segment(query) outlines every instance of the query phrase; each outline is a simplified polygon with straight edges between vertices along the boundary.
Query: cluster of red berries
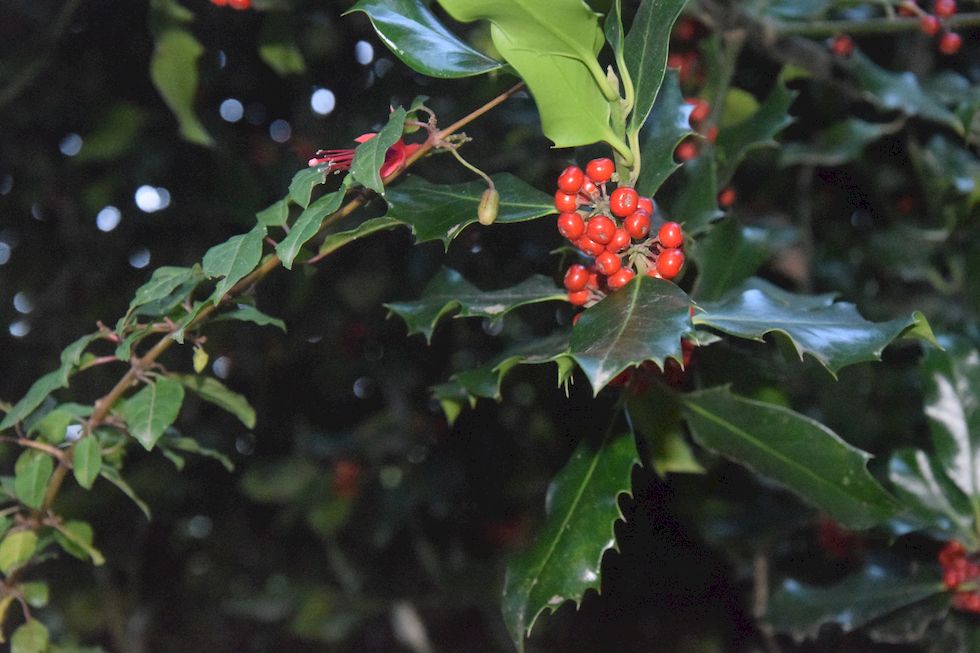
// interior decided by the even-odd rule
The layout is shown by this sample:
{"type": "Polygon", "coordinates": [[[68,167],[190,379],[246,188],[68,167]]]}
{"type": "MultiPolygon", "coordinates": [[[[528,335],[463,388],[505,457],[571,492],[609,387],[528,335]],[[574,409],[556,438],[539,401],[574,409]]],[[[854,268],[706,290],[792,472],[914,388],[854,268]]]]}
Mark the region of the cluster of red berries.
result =
{"type": "Polygon", "coordinates": [[[677,69],[680,82],[682,86],[702,86],[706,79],[706,73],[697,49],[697,42],[708,33],[707,28],[701,23],[691,18],[684,17],[676,23],[671,36],[672,44],[667,60],[668,67],[677,69]]]}
{"type": "MultiPolygon", "coordinates": [[[[920,30],[929,37],[939,36],[937,47],[942,54],[952,55],[958,52],[962,45],[962,37],[956,33],[944,28],[943,21],[953,16],[957,11],[956,0],[933,0],[933,13],[929,13],[920,7],[915,0],[904,0],[898,7],[899,14],[909,17],[918,17],[920,30]]],[[[839,35],[830,40],[829,46],[834,55],[843,58],[848,58],[853,53],[855,45],[851,37],[844,35],[839,35]]]]}
{"type": "Polygon", "coordinates": [[[607,194],[607,185],[614,175],[614,163],[606,157],[589,161],[584,172],[577,166],[569,166],[558,176],[555,206],[559,213],[557,223],[559,232],[585,254],[594,258],[594,264],[588,267],[577,263],[569,267],[564,280],[570,303],[579,306],[590,305],[609,292],[623,287],[638,273],[670,280],[678,275],[684,264],[683,244],[685,235],[677,222],[662,222],[655,236],[650,236],[655,207],[651,198],[642,197],[631,187],[621,185],[607,194]]]}
{"type": "Polygon", "coordinates": [[[976,613],[980,613],[980,589],[960,589],[963,584],[972,581],[980,581],[980,563],[967,557],[967,550],[961,543],[955,540],[951,540],[943,547],[938,556],[939,561],[943,569],[943,583],[950,590],[955,590],[951,605],[958,610],[976,613]]]}
{"type": "Polygon", "coordinates": [[[229,6],[235,10],[246,10],[251,8],[252,2],[251,0],[210,0],[213,5],[220,6],[229,6]]]}

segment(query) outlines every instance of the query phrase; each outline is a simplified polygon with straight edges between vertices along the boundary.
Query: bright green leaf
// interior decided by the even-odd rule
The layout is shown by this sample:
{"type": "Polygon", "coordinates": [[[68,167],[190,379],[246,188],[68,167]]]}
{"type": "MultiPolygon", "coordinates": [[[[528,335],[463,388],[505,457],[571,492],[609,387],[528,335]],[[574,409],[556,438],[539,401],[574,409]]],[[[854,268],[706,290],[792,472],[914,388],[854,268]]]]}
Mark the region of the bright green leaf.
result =
{"type": "Polygon", "coordinates": [[[55,538],[66,552],[82,560],[91,560],[94,565],[99,566],[105,563],[105,559],[101,552],[93,546],[94,536],[93,528],[86,522],[73,520],[59,524],[55,526],[55,538]]]}
{"type": "Polygon", "coordinates": [[[338,190],[324,195],[308,205],[298,217],[287,235],[276,247],[276,252],[286,269],[291,269],[294,261],[304,244],[314,237],[320,229],[324,219],[339,209],[344,199],[351,177],[346,177],[338,190]]]}
{"type": "Polygon", "coordinates": [[[195,114],[193,108],[198,82],[197,62],[204,52],[204,48],[190,32],[172,26],[158,35],[150,66],[151,79],[179,123],[182,136],[190,142],[210,147],[214,142],[195,114]]]}
{"type": "Polygon", "coordinates": [[[622,289],[609,295],[581,315],[572,332],[570,353],[588,378],[596,394],[621,372],[646,361],[652,361],[662,368],[667,358],[682,359],[681,336],[691,331],[690,309],[691,301],[683,291],[671,282],[643,276],[635,279],[622,289]]]}
{"type": "Polygon", "coordinates": [[[165,430],[177,419],[184,396],[184,389],[179,383],[165,378],[161,378],[148,384],[124,403],[122,409],[122,415],[127,423],[130,434],[148,450],[152,449],[165,430]]]}
{"type": "Polygon", "coordinates": [[[102,457],[100,441],[94,436],[84,436],[75,443],[72,455],[72,463],[74,476],[79,485],[85,489],[90,489],[102,469],[102,457]]]}
{"type": "Polygon", "coordinates": [[[32,449],[26,449],[18,458],[15,465],[15,477],[14,486],[18,499],[25,505],[31,508],[38,509],[42,506],[47,488],[48,482],[54,469],[54,461],[47,453],[32,449]]]}
{"type": "Polygon", "coordinates": [[[319,167],[311,167],[299,170],[293,177],[289,185],[289,192],[288,199],[305,209],[309,205],[312,195],[313,187],[324,184],[326,179],[326,171],[319,167]]]}
{"type": "Polygon", "coordinates": [[[917,523],[949,538],[956,538],[965,543],[972,551],[980,546],[973,525],[973,514],[969,499],[948,477],[937,459],[920,450],[903,447],[893,454],[889,464],[889,476],[895,496],[899,499],[911,518],[917,523]]]}
{"type": "Polygon", "coordinates": [[[601,442],[583,441],[548,488],[545,521],[529,549],[511,559],[507,567],[502,608],[505,623],[519,649],[523,651],[524,639],[542,613],[555,610],[565,601],[572,600],[578,605],[588,589],[600,589],[601,561],[606,551],[616,548],[613,524],[623,517],[618,504],[619,495],[631,493],[631,468],[640,461],[631,435],[611,431],[601,442]]]}
{"type": "Polygon", "coordinates": [[[32,582],[20,583],[20,589],[25,599],[31,607],[40,608],[44,607],[48,604],[49,596],[49,588],[47,583],[42,581],[36,581],[32,582]]]}
{"type": "Polygon", "coordinates": [[[254,429],[256,418],[255,411],[244,396],[232,391],[215,378],[192,375],[172,374],[168,377],[177,381],[200,396],[204,400],[214,404],[234,415],[249,429],[254,429]]]}
{"type": "Polygon", "coordinates": [[[357,146],[350,169],[349,175],[352,180],[384,196],[385,188],[380,175],[380,171],[386,160],[388,150],[402,138],[406,113],[404,107],[398,107],[390,113],[387,123],[375,136],[357,146]]]}
{"type": "Polygon", "coordinates": [[[62,385],[67,386],[71,375],[79,365],[84,354],[89,344],[98,338],[100,334],[96,333],[92,333],[80,337],[70,344],[62,351],[60,356],[61,364],[60,368],[62,385]]]}
{"type": "Polygon", "coordinates": [[[28,430],[28,435],[38,434],[45,441],[54,444],[59,444],[64,441],[68,427],[75,418],[74,414],[56,407],[55,409],[49,412],[42,418],[31,425],[28,430]]]}
{"type": "Polygon", "coordinates": [[[629,397],[626,407],[629,423],[635,434],[645,436],[649,444],[652,468],[661,476],[671,473],[690,473],[703,474],[705,470],[698,461],[692,448],[685,439],[682,428],[683,422],[679,403],[661,387],[656,386],[643,395],[629,397]]]}
{"type": "Polygon", "coordinates": [[[33,531],[27,530],[8,532],[0,544],[0,569],[5,575],[9,575],[11,571],[25,564],[33,555],[37,547],[38,537],[33,531]]]}
{"type": "MultiPolygon", "coordinates": [[[[483,181],[475,181],[461,184],[443,185],[432,184],[419,177],[410,175],[400,183],[388,189],[385,199],[389,207],[385,217],[401,221],[411,227],[417,243],[441,239],[447,249],[451,241],[460,234],[465,227],[478,222],[477,211],[481,197],[486,187],[483,181]]],[[[553,199],[530,186],[518,178],[507,173],[500,173],[491,176],[501,197],[495,225],[530,220],[555,213],[553,199]]]]}
{"type": "Polygon", "coordinates": [[[0,423],[0,430],[11,427],[21,421],[35,410],[54,390],[64,387],[62,371],[60,369],[45,374],[32,384],[25,395],[13,406],[0,423]]]}
{"type": "Polygon", "coordinates": [[[412,69],[427,76],[442,78],[456,78],[482,74],[502,68],[504,64],[495,60],[472,48],[444,27],[421,0],[360,0],[348,12],[361,11],[367,14],[380,39],[401,60],[412,69]]]}
{"type": "Polygon", "coordinates": [[[48,653],[50,643],[48,630],[42,623],[34,619],[30,619],[15,630],[11,637],[11,653],[48,653]]]}
{"type": "Polygon", "coordinates": [[[564,300],[566,293],[549,278],[541,275],[535,275],[510,288],[483,292],[468,282],[455,270],[444,268],[428,284],[419,300],[408,302],[395,302],[384,305],[391,311],[402,317],[409,329],[409,334],[422,333],[429,341],[437,323],[445,316],[456,313],[455,317],[482,317],[499,320],[507,313],[521,306],[546,301],[564,300]]]}
{"type": "Polygon", "coordinates": [[[164,266],[155,270],[148,281],[137,289],[133,298],[130,303],[127,314],[132,314],[137,309],[146,305],[154,305],[151,314],[155,314],[157,310],[165,311],[185,300],[193,288],[205,278],[199,264],[192,267],[182,267],[164,266]]]}
{"type": "Polygon", "coordinates": [[[631,28],[625,40],[625,62],[635,88],[635,103],[630,117],[628,130],[632,133],[638,132],[645,122],[655,102],[664,78],[669,40],[673,25],[687,0],[643,0],[635,15],[631,28]]]}
{"type": "Polygon", "coordinates": [[[259,224],[265,225],[267,227],[281,227],[287,224],[289,213],[289,200],[284,198],[274,203],[268,207],[256,213],[256,218],[259,224]]]}
{"type": "Polygon", "coordinates": [[[891,496],[876,482],[865,467],[871,455],[850,445],[825,426],[805,416],[783,407],[743,398],[732,394],[728,388],[721,387],[686,395],[683,400],[688,423],[694,437],[701,445],[737,462],[761,476],[779,483],[807,502],[826,512],[846,527],[860,529],[876,525],[892,516],[897,507],[891,496]]]}

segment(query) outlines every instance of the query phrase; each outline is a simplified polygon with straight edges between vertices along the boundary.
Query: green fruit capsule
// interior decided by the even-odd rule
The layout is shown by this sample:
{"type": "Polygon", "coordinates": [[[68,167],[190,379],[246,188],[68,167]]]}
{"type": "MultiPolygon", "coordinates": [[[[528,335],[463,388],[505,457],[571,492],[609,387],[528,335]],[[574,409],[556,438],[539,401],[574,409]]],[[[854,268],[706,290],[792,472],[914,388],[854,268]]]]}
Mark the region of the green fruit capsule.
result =
{"type": "Polygon", "coordinates": [[[488,188],[483,194],[481,198],[478,210],[478,219],[481,224],[486,225],[492,224],[496,219],[498,212],[500,198],[499,193],[495,188],[488,188]]]}

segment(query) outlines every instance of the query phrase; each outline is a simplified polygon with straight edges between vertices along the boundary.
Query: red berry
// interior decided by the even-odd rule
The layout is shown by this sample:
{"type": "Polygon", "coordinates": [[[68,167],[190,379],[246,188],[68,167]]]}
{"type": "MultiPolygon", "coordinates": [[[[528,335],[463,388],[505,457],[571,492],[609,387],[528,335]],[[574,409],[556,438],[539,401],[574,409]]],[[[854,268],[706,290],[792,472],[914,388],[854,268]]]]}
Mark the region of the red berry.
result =
{"type": "Polygon", "coordinates": [[[578,166],[569,166],[558,176],[557,183],[558,189],[566,193],[575,194],[581,189],[585,178],[583,171],[578,166]]]}
{"type": "Polygon", "coordinates": [[[683,231],[681,225],[675,222],[666,222],[660,228],[658,234],[658,241],[666,248],[677,248],[682,246],[684,240],[683,231]]]}
{"type": "Polygon", "coordinates": [[[609,201],[610,205],[610,211],[616,216],[622,218],[632,214],[638,206],[639,195],[633,188],[622,186],[611,192],[609,201]]]}
{"type": "Polygon", "coordinates": [[[554,202],[556,209],[560,212],[573,212],[577,209],[578,202],[576,194],[569,194],[562,191],[556,191],[554,202]]]}
{"type": "Polygon", "coordinates": [[[954,589],[958,586],[959,582],[958,576],[956,572],[952,570],[946,570],[943,575],[943,582],[947,589],[954,589]]]}
{"type": "Polygon", "coordinates": [[[959,34],[952,32],[946,32],[940,39],[938,48],[940,52],[946,55],[953,55],[960,50],[962,43],[962,39],[959,34]]]}
{"type": "Polygon", "coordinates": [[[228,4],[235,10],[248,10],[251,6],[251,0],[228,0],[228,4]]]}
{"type": "Polygon", "coordinates": [[[594,241],[587,236],[583,236],[575,241],[575,246],[583,252],[591,256],[597,256],[605,251],[605,245],[594,241]]]}
{"type": "Polygon", "coordinates": [[[570,303],[577,306],[581,306],[588,302],[590,298],[590,294],[588,290],[579,290],[581,291],[569,292],[567,298],[570,303]]]}
{"type": "Polygon", "coordinates": [[[575,212],[564,212],[559,215],[557,224],[559,232],[566,238],[573,241],[581,237],[585,232],[585,224],[581,216],[575,212]]]}
{"type": "Polygon", "coordinates": [[[686,99],[686,102],[693,107],[693,108],[689,116],[689,121],[691,125],[696,125],[704,121],[710,114],[710,105],[706,101],[695,98],[690,99],[686,99]]]}
{"type": "Polygon", "coordinates": [[[595,184],[590,179],[586,178],[583,183],[580,191],[580,194],[584,193],[590,200],[598,193],[598,189],[595,184]]]}
{"type": "Polygon", "coordinates": [[[596,266],[598,271],[607,277],[616,273],[621,268],[622,264],[620,257],[612,252],[606,251],[596,257],[596,266]]]}
{"type": "Polygon", "coordinates": [[[698,24],[694,19],[688,18],[683,18],[678,21],[673,30],[673,35],[677,40],[684,41],[690,41],[695,37],[698,30],[698,24]]]}
{"type": "Polygon", "coordinates": [[[332,488],[335,494],[341,497],[351,499],[357,495],[358,483],[361,472],[361,466],[357,462],[346,459],[339,460],[334,469],[334,475],[332,481],[332,488]]]}
{"type": "Polygon", "coordinates": [[[651,198],[645,197],[639,197],[637,204],[637,209],[640,210],[646,211],[649,216],[654,215],[655,211],[655,207],[653,202],[651,198]]]}
{"type": "Polygon", "coordinates": [[[608,182],[611,178],[615,168],[613,161],[607,158],[599,158],[591,161],[587,164],[586,173],[591,180],[597,184],[608,182]]]}
{"type": "Polygon", "coordinates": [[[613,237],[606,246],[607,251],[610,251],[616,253],[620,252],[627,248],[631,243],[631,237],[625,228],[617,228],[614,233],[613,237]]]}
{"type": "Polygon", "coordinates": [[[955,0],[935,0],[933,9],[936,16],[944,19],[953,16],[957,10],[957,5],[955,0]]]}
{"type": "Polygon", "coordinates": [[[719,128],[715,125],[712,125],[707,131],[705,135],[706,140],[711,143],[715,143],[719,132],[719,128]]]}
{"type": "Polygon", "coordinates": [[[675,155],[678,160],[682,162],[690,161],[696,157],[699,149],[696,143],[692,139],[687,139],[680,143],[675,150],[675,155]]]}
{"type": "Polygon", "coordinates": [[[854,43],[850,36],[844,35],[838,35],[832,40],[830,48],[834,55],[841,58],[846,58],[850,57],[854,50],[854,43]]]}
{"type": "Polygon", "coordinates": [[[594,289],[598,289],[599,284],[598,273],[594,269],[590,269],[589,278],[587,284],[587,288],[594,289]]]}
{"type": "Polygon", "coordinates": [[[651,227],[651,222],[650,215],[646,212],[639,209],[624,220],[624,228],[634,240],[642,240],[648,235],[651,227]]]}
{"type": "Polygon", "coordinates": [[[589,270],[582,265],[578,264],[574,264],[567,269],[564,279],[564,285],[568,291],[573,292],[581,291],[585,289],[589,279],[589,270]]]}
{"type": "Polygon", "coordinates": [[[941,26],[940,20],[936,16],[927,14],[919,19],[920,30],[928,36],[932,37],[939,33],[941,26]]]}
{"type": "Polygon", "coordinates": [[[732,206],[736,200],[737,196],[736,191],[731,187],[726,187],[718,194],[718,204],[722,209],[726,209],[732,206]]]}
{"type": "Polygon", "coordinates": [[[587,225],[586,232],[587,236],[592,240],[603,245],[608,244],[612,239],[616,229],[616,225],[609,217],[602,215],[597,215],[589,220],[587,225]]]}
{"type": "Polygon", "coordinates": [[[669,248],[662,251],[657,260],[656,269],[663,279],[671,279],[677,276],[681,269],[684,263],[684,255],[682,251],[678,249],[669,248]]]}
{"type": "Polygon", "coordinates": [[[611,275],[607,280],[607,285],[612,289],[617,289],[621,288],[634,278],[635,274],[632,269],[625,267],[621,267],[618,271],[611,275]]]}

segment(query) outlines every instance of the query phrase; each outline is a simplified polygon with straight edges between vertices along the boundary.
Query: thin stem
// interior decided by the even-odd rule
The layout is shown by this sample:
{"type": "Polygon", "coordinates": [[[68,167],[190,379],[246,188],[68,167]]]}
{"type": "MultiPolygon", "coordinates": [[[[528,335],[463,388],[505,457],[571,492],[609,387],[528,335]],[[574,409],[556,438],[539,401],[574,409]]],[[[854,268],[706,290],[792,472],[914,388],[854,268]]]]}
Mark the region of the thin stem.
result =
{"type": "MultiPolygon", "coordinates": [[[[916,30],[920,28],[919,19],[915,17],[883,17],[866,19],[809,21],[798,23],[787,23],[779,21],[771,21],[774,32],[779,36],[796,36],[819,37],[832,36],[838,34],[861,35],[890,33],[916,30]]],[[[943,20],[943,25],[951,31],[980,25],[980,12],[960,13],[943,20]]]]}
{"type": "Polygon", "coordinates": [[[483,179],[490,189],[494,189],[495,185],[491,177],[481,170],[467,161],[460,155],[456,146],[451,145],[446,148],[456,159],[460,164],[483,179]]]}
{"type": "Polygon", "coordinates": [[[31,448],[44,452],[58,460],[62,459],[64,455],[63,451],[53,446],[42,443],[31,439],[20,437],[0,436],[0,441],[13,443],[24,447],[31,448]]]}

